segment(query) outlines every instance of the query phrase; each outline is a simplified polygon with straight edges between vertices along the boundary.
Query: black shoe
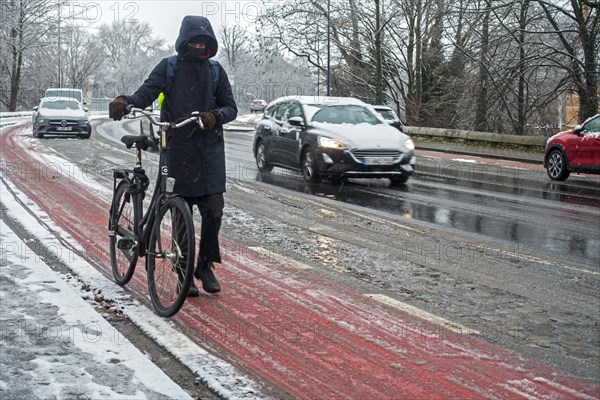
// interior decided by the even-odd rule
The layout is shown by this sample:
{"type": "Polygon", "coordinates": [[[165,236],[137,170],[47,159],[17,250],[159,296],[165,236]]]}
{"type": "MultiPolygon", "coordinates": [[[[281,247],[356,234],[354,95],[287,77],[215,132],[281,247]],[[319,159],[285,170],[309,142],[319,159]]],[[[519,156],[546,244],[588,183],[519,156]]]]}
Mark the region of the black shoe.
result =
{"type": "Polygon", "coordinates": [[[193,281],[192,281],[188,290],[187,298],[188,297],[199,297],[199,291],[197,287],[195,285],[193,281]]]}
{"type": "Polygon", "coordinates": [[[208,293],[216,293],[220,292],[221,288],[219,283],[214,274],[212,270],[213,266],[213,262],[209,262],[208,264],[203,266],[199,264],[196,268],[194,275],[197,279],[201,280],[203,289],[208,293]]]}

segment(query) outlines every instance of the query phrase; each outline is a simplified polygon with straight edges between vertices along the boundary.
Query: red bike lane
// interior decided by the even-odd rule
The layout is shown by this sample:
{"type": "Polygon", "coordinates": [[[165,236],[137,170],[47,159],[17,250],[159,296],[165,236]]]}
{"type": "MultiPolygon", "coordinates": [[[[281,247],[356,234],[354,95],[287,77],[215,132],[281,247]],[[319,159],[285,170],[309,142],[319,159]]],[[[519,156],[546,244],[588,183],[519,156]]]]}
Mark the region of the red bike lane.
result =
{"type": "MultiPolygon", "coordinates": [[[[323,399],[389,399],[400,398],[423,399],[472,398],[500,399],[513,398],[572,399],[596,399],[600,397],[600,385],[566,373],[546,364],[529,359],[468,334],[449,329],[388,305],[324,277],[315,269],[305,269],[222,238],[224,261],[217,272],[224,287],[219,296],[205,295],[190,299],[172,320],[196,343],[264,383],[266,392],[276,397],[323,399]]],[[[40,162],[30,158],[33,151],[45,151],[39,142],[15,127],[1,135],[3,176],[48,214],[52,221],[71,235],[86,252],[85,256],[107,277],[111,277],[107,229],[109,199],[99,196],[90,201],[90,188],[79,182],[41,173],[40,162]],[[19,168],[27,171],[19,177],[19,168]]],[[[137,299],[149,305],[144,267],[141,261],[128,288],[137,299]]]]}

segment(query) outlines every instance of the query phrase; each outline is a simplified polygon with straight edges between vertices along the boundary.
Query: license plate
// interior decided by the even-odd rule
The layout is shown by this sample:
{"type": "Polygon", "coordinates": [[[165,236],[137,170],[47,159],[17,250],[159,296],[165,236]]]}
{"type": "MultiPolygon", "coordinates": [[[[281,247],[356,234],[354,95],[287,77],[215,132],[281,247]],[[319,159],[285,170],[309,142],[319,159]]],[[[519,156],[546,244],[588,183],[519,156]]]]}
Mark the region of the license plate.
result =
{"type": "Polygon", "coordinates": [[[394,158],[390,157],[378,157],[376,158],[364,158],[364,161],[363,161],[365,165],[390,165],[394,164],[394,158]]]}
{"type": "Polygon", "coordinates": [[[56,128],[58,132],[59,131],[71,131],[72,128],[70,127],[63,127],[61,126],[56,128]]]}

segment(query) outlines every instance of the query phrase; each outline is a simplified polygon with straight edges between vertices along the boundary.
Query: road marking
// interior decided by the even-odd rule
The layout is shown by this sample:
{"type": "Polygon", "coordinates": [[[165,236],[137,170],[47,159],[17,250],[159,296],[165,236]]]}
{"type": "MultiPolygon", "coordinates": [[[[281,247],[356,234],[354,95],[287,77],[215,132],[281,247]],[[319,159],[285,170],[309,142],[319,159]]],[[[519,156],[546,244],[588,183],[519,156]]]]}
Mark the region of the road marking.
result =
{"type": "Polygon", "coordinates": [[[399,301],[382,294],[363,294],[367,297],[400,310],[404,311],[438,325],[457,333],[472,335],[480,335],[479,331],[464,326],[450,321],[405,303],[399,301]]]}
{"type": "Polygon", "coordinates": [[[248,248],[272,260],[278,261],[283,263],[288,264],[296,268],[305,270],[312,269],[312,267],[306,264],[302,263],[290,258],[273,252],[273,251],[260,247],[250,247],[248,248]]]}

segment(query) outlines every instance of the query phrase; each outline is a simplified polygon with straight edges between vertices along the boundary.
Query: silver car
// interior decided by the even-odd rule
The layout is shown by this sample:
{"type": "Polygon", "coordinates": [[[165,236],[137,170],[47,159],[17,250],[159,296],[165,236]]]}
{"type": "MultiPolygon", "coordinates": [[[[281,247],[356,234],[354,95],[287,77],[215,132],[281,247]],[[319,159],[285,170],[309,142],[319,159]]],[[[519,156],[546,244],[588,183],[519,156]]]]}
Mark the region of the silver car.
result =
{"type": "Polygon", "coordinates": [[[249,107],[251,113],[258,112],[263,112],[267,106],[267,102],[264,100],[259,99],[255,99],[250,102],[249,107]]]}
{"type": "Polygon", "coordinates": [[[91,133],[91,125],[85,109],[80,102],[72,98],[62,97],[48,97],[41,100],[40,105],[33,108],[35,112],[32,118],[33,126],[33,137],[42,138],[46,135],[76,136],[86,139],[90,137],[91,133]]]}

